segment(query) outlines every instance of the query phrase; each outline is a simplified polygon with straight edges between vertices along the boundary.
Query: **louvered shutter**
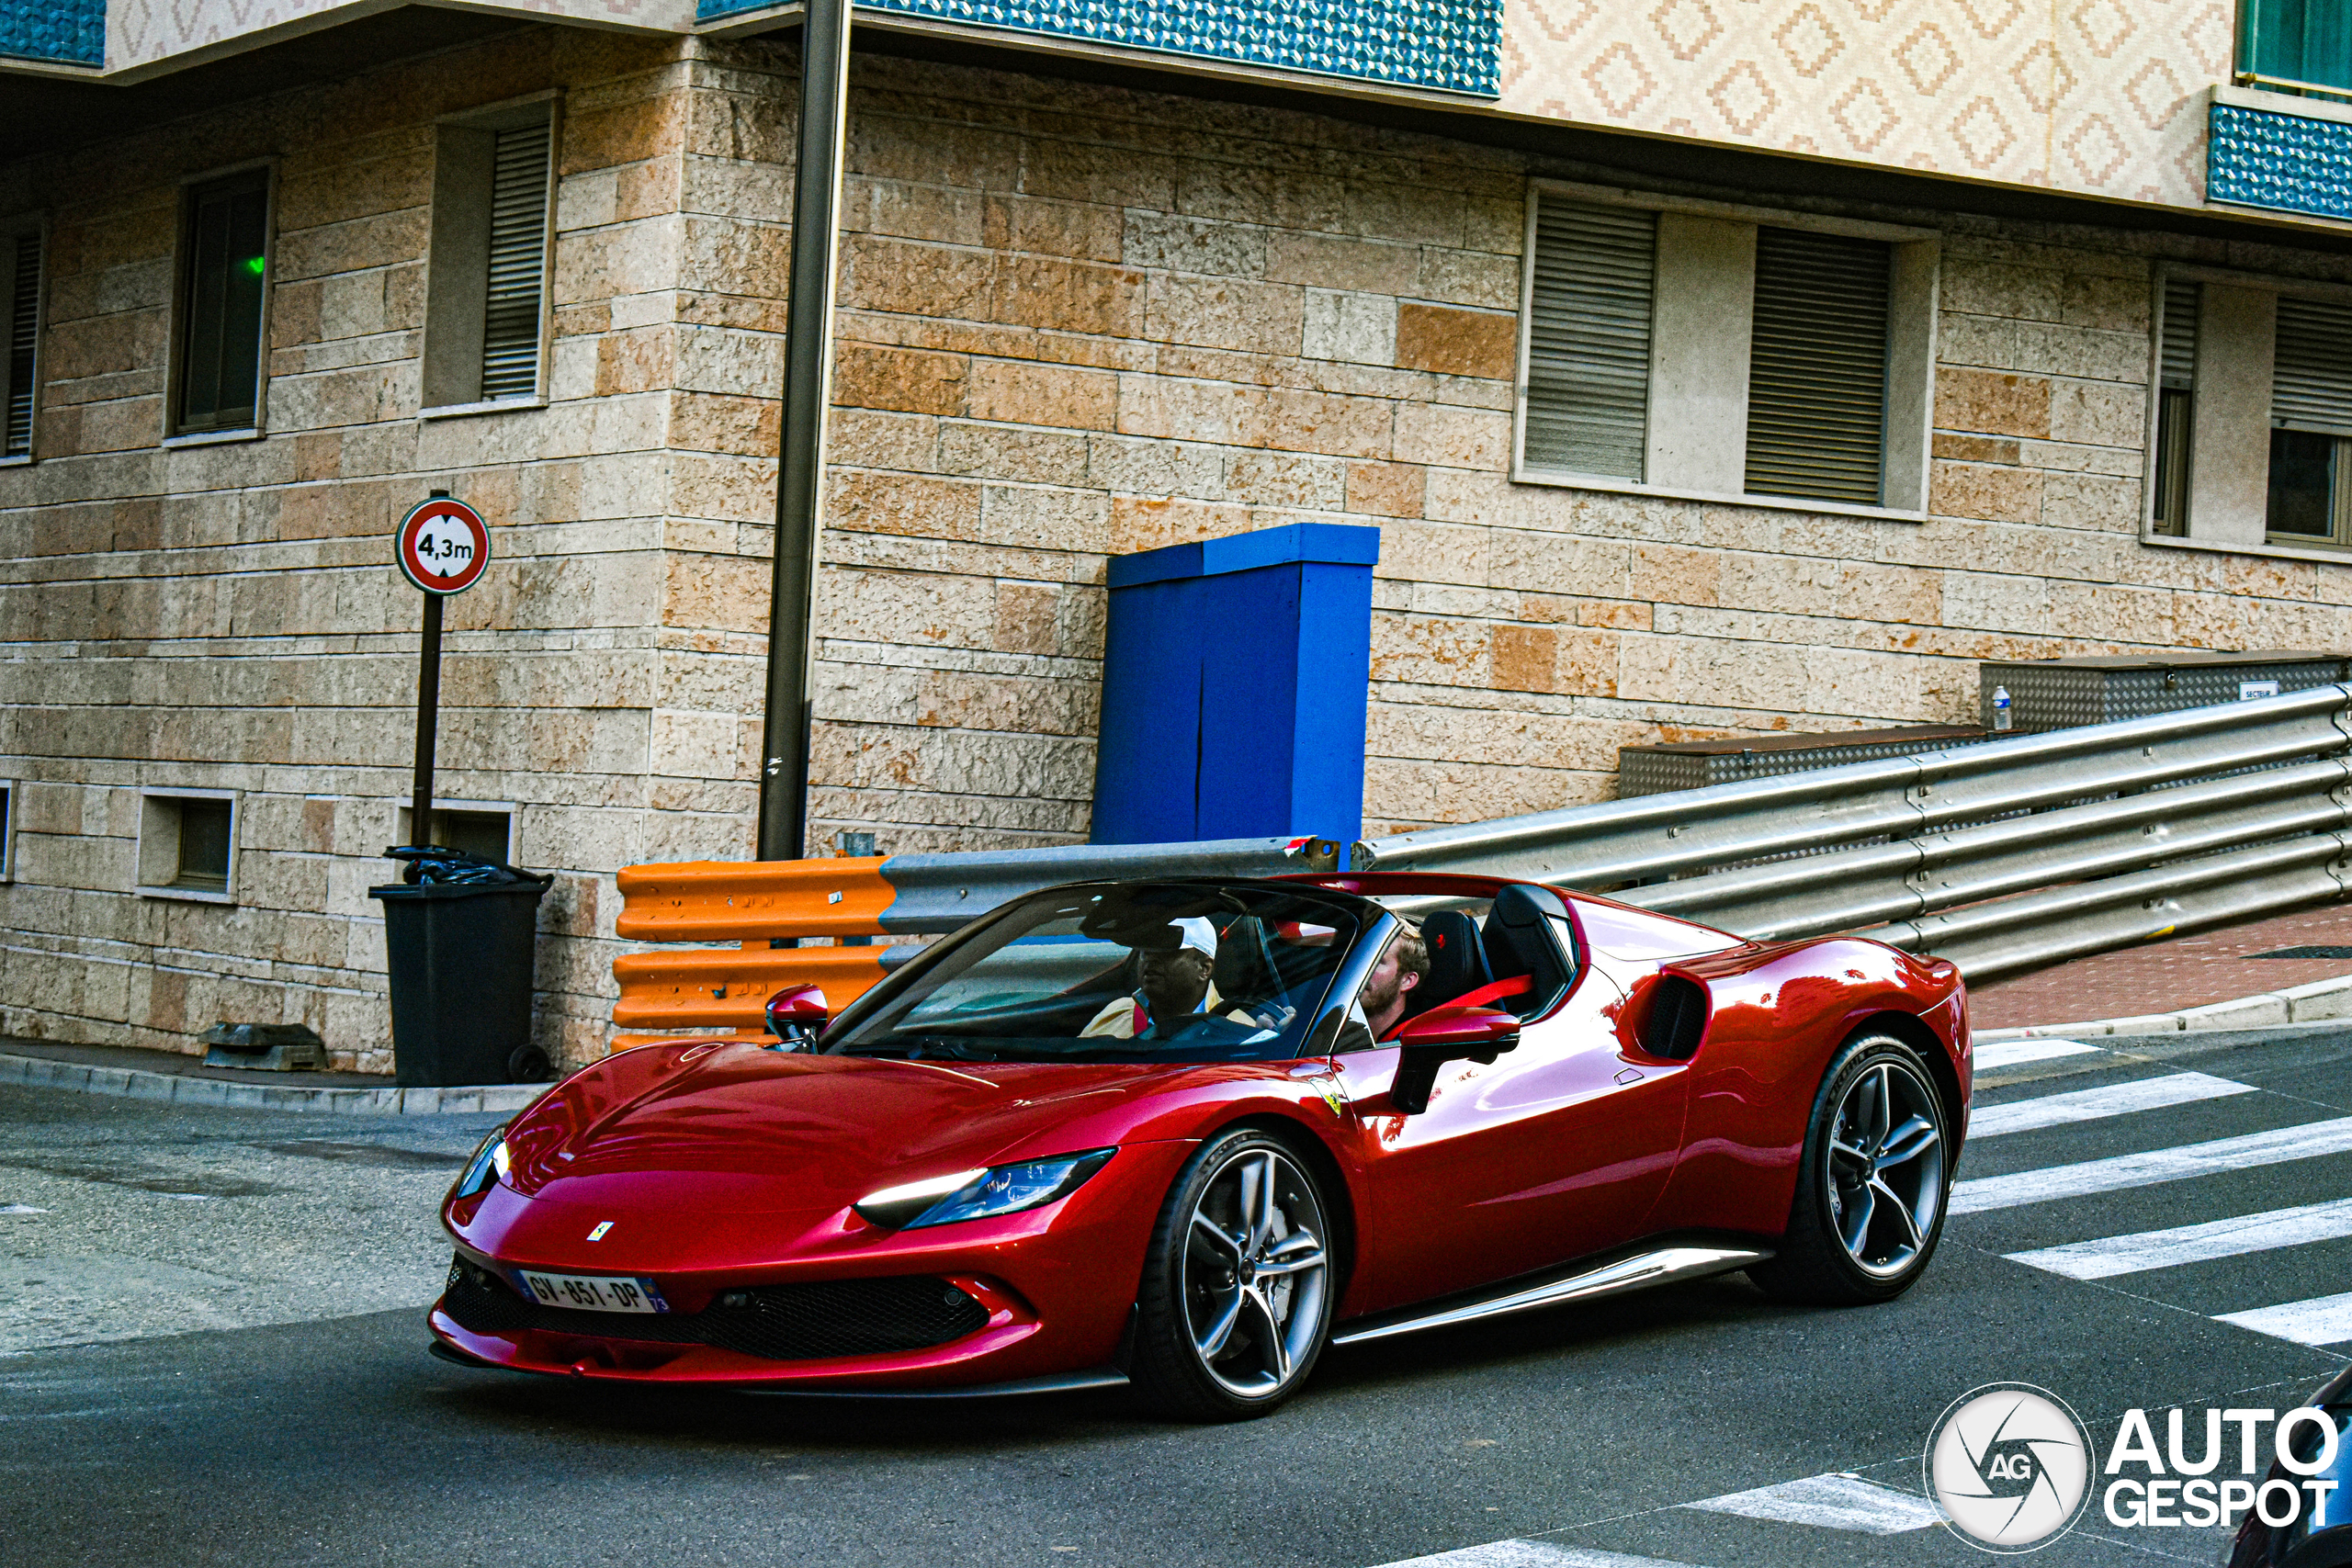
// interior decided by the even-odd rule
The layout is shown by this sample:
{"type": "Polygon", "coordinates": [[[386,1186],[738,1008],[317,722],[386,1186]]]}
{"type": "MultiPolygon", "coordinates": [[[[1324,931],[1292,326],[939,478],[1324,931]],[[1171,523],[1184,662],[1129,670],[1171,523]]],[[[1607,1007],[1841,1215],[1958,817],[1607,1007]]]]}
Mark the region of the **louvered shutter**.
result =
{"type": "Polygon", "coordinates": [[[482,400],[537,395],[538,366],[546,258],[549,126],[546,123],[498,132],[494,142],[489,260],[481,394],[482,400]]]}
{"type": "Polygon", "coordinates": [[[2193,389],[2201,288],[2197,282],[2177,278],[2168,278],[2165,288],[2163,333],[2160,349],[2160,376],[2163,388],[2186,390],[2193,389]]]}
{"type": "Polygon", "coordinates": [[[2278,303],[2271,423],[2277,427],[2352,436],[2352,304],[2281,295],[2278,303]]]}
{"type": "Polygon", "coordinates": [[[1882,502],[1891,247],[1885,243],[1820,232],[1764,227],[1758,237],[1745,486],[1749,492],[1870,505],[1882,502]]]}
{"type": "Polygon", "coordinates": [[[18,237],[15,245],[13,285],[7,305],[6,405],[0,409],[0,457],[28,456],[37,368],[36,361],[42,263],[41,240],[37,233],[18,237]]]}
{"type": "Polygon", "coordinates": [[[1642,479],[1644,473],[1656,247],[1656,215],[1648,210],[1589,205],[1546,196],[1538,198],[1531,300],[1523,463],[1530,468],[1642,479]]]}
{"type": "Polygon", "coordinates": [[[2177,536],[2187,533],[2190,465],[2194,426],[2194,384],[2202,286],[2189,279],[2167,278],[2165,288],[2159,359],[2158,421],[2152,513],[2155,532],[2177,536]]]}

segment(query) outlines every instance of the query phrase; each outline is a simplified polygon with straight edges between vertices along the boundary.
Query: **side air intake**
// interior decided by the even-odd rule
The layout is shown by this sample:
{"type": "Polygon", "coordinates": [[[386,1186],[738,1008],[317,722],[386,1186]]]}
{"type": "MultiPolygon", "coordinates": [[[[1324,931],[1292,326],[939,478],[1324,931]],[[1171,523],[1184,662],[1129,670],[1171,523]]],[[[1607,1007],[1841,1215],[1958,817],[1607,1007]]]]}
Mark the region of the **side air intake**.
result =
{"type": "Polygon", "coordinates": [[[1662,976],[1651,989],[1638,1035],[1643,1048],[1652,1055],[1671,1060],[1688,1060],[1702,1041],[1710,1014],[1706,994],[1700,985],[1683,976],[1669,975],[1662,976]]]}

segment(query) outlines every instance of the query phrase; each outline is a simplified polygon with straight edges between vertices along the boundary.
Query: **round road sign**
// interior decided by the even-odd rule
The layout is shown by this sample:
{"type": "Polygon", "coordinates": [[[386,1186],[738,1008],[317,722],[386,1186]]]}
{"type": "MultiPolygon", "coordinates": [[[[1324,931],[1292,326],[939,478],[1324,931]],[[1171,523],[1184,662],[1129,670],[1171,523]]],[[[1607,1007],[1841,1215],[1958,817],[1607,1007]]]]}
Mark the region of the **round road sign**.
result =
{"type": "Polygon", "coordinates": [[[412,509],[404,517],[396,535],[395,561],[411,582],[427,593],[447,595],[461,592],[475,584],[491,558],[491,540],[486,524],[473,509],[451,498],[435,497],[412,509]]]}

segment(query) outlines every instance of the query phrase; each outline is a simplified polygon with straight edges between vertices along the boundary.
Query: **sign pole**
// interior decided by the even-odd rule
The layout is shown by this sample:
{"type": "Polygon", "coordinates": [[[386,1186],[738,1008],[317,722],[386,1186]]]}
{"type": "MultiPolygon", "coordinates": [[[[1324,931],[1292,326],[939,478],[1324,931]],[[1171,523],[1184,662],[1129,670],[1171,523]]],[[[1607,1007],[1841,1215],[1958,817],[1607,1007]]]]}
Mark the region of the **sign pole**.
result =
{"type": "Polygon", "coordinates": [[[424,592],[419,660],[410,843],[420,845],[433,845],[433,803],[443,620],[443,595],[424,592]]]}
{"type": "Polygon", "coordinates": [[[438,490],[403,518],[395,539],[395,560],[402,573],[421,592],[424,599],[419,656],[410,843],[422,846],[433,845],[433,802],[445,598],[473,586],[490,560],[490,537],[485,521],[471,508],[438,490]]]}

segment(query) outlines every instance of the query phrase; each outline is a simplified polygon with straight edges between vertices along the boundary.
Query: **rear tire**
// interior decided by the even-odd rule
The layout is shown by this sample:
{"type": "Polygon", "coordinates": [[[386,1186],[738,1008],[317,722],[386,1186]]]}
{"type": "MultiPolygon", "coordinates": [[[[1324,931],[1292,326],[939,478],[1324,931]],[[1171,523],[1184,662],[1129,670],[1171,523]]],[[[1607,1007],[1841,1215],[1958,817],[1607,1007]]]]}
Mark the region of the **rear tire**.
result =
{"type": "Polygon", "coordinates": [[[1889,1035],[1870,1033],[1849,1042],[1832,1060],[1820,1086],[1808,1125],[1787,1233],[1776,1256],[1746,1270],[1758,1287],[1777,1301],[1822,1305],[1862,1304],[1891,1300],[1915,1284],[1933,1254],[1946,1213],[1951,1174],[1948,1110],[1925,1063],[1913,1047],[1889,1035]]]}
{"type": "Polygon", "coordinates": [[[1329,1338],[1336,1295],[1329,1201],[1309,1163],[1283,1139],[1246,1127],[1211,1139],[1186,1164],[1172,1187],[1153,1231],[1139,1294],[1131,1377],[1143,1400],[1164,1415],[1193,1421],[1230,1421],[1269,1415],[1305,1383],[1329,1338]]]}

